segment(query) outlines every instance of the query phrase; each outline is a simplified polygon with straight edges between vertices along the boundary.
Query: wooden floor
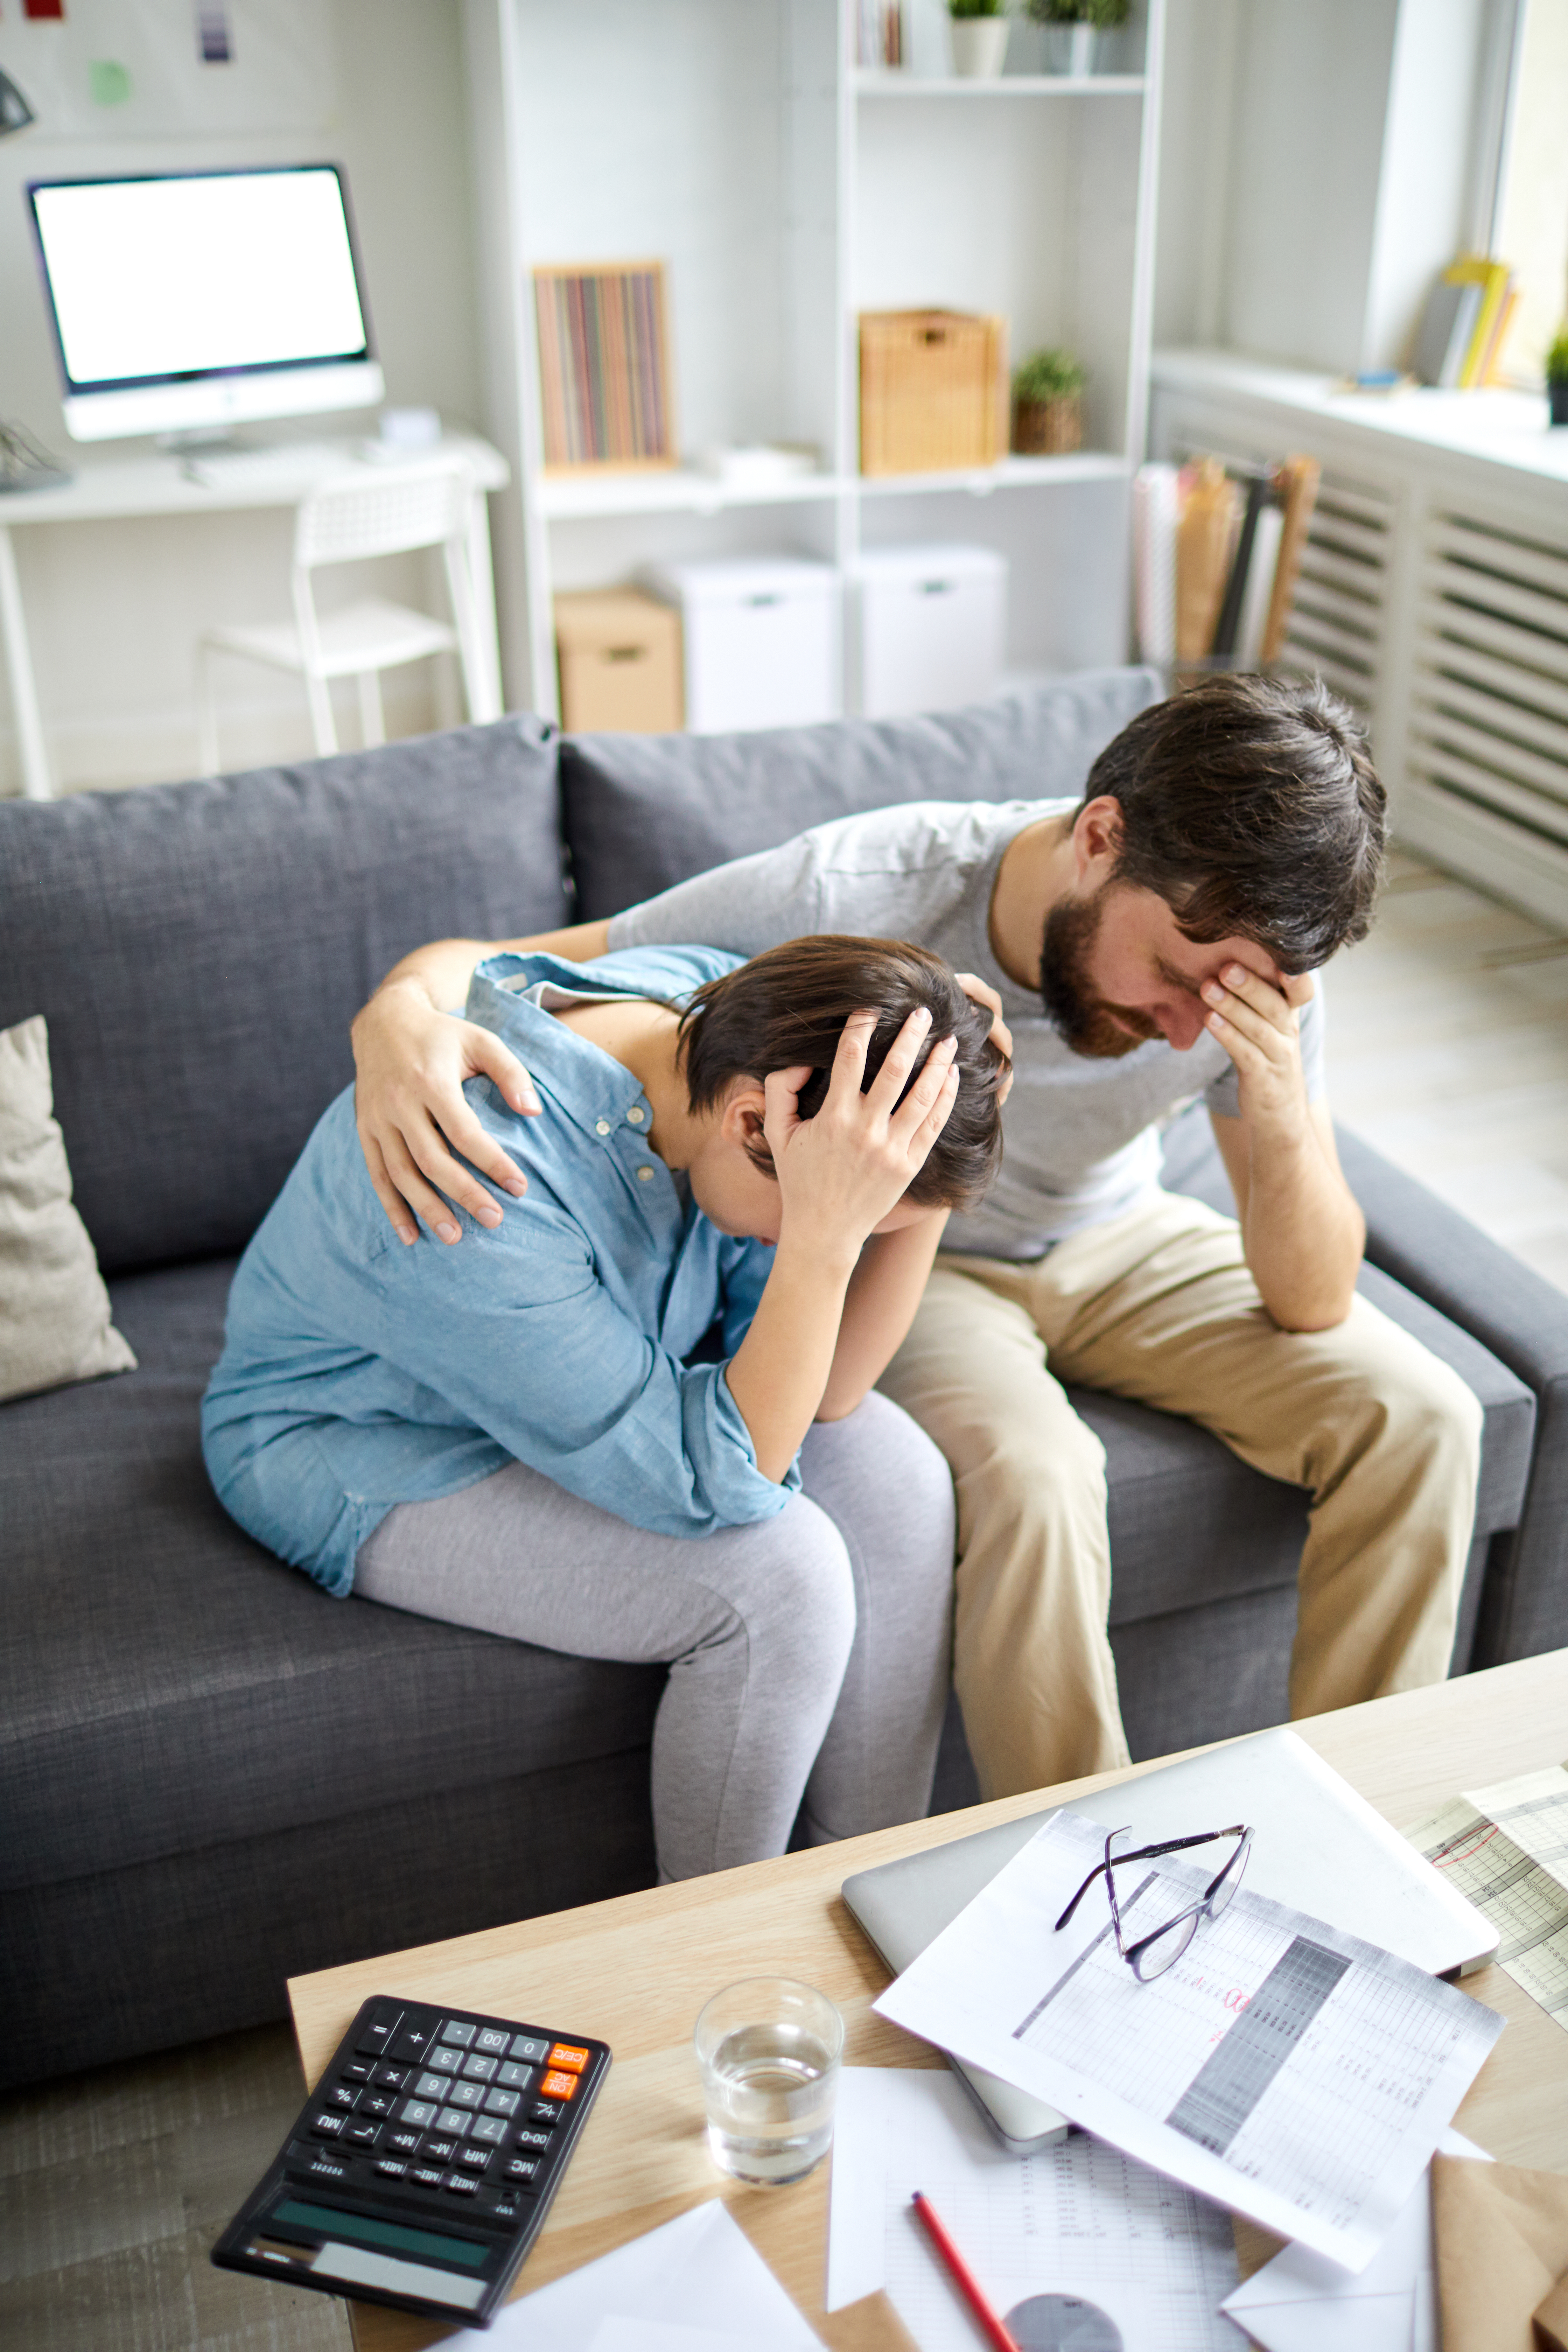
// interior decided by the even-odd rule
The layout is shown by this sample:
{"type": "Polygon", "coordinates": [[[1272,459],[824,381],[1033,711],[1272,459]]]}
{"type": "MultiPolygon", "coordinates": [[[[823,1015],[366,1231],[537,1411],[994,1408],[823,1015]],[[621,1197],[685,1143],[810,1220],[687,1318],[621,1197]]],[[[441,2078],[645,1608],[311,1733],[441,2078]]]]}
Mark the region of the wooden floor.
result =
{"type": "Polygon", "coordinates": [[[1331,964],[1328,986],[1330,1089],[1335,1115],[1388,1159],[1428,1186],[1559,1287],[1568,1292],[1568,940],[1409,856],[1398,855],[1373,936],[1331,964]]]}
{"type": "Polygon", "coordinates": [[[280,2025],[212,2041],[166,2056],[135,2061],[0,2099],[0,2345],[16,2352],[350,2352],[346,2308],[338,2299],[213,2269],[207,2252],[280,2142],[305,2092],[289,2028],[280,2025]]]}
{"type": "MultiPolygon", "coordinates": [[[[0,2344],[30,2352],[349,2352],[348,2323],[337,2301],[212,2270],[206,2251],[277,2146],[303,2092],[289,2031],[280,2025],[0,2099],[0,2344]]],[[[1568,1292],[1568,942],[1410,858],[1400,857],[1373,938],[1335,964],[1330,995],[1331,1095],[1339,1115],[1388,1157],[1432,1187],[1568,1292]]]]}

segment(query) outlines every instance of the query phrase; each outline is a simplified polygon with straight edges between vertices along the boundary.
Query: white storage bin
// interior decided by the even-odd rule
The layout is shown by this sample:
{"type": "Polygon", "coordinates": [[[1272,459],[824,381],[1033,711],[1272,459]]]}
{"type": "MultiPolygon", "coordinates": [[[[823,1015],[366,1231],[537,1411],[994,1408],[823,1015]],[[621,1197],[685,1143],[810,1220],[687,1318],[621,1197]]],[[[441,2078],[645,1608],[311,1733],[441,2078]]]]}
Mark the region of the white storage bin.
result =
{"type": "Polygon", "coordinates": [[[841,614],[838,573],[831,566],[791,556],[685,562],[646,568],[640,577],[650,593],[680,610],[683,635],[686,725],[689,731],[704,733],[812,723],[839,717],[842,710],[841,614]]]}
{"type": "Polygon", "coordinates": [[[975,545],[937,544],[880,549],[863,552],[855,566],[858,710],[868,716],[890,716],[948,709],[984,698],[996,690],[1004,673],[1006,638],[1007,564],[994,549],[975,545]]]}

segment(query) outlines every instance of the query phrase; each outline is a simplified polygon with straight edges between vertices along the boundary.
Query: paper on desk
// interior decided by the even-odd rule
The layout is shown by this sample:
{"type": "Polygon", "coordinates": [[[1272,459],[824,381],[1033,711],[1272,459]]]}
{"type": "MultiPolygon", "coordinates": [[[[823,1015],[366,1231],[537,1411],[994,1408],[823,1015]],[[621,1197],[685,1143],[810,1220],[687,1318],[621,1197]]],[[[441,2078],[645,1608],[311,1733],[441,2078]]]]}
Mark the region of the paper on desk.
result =
{"type": "Polygon", "coordinates": [[[1561,1764],[1466,1793],[1468,1801],[1492,1822],[1562,1887],[1568,1888],[1568,1771],[1561,1764]]]}
{"type": "Polygon", "coordinates": [[[1405,1832],[1407,1838],[1500,1932],[1496,1961],[1560,2024],[1568,2028],[1568,1774],[1557,1768],[1457,1798],[1405,1832]]]}
{"type": "Polygon", "coordinates": [[[1494,1958],[1560,2025],[1568,2027],[1568,1892],[1467,1799],[1457,1798],[1405,1832],[1411,1843],[1498,1929],[1500,1939],[1494,1958]]]}
{"type": "MultiPolygon", "coordinates": [[[[1058,1812],[874,2004],[890,2021],[1029,2091],[1130,2155],[1352,2271],[1365,2267],[1411,2191],[1503,2024],[1490,2010],[1363,1940],[1243,1889],[1218,1919],[1204,1921],[1183,1959],[1152,1984],[1140,1983],[1119,1956],[1100,1881],[1060,1935],[1052,1924],[1103,1851],[1103,1832],[1077,1817],[1058,1812]]],[[[1128,1939],[1202,1895],[1205,1874],[1167,1861],[1127,1870],[1120,1898],[1128,1939]]]]}
{"type": "Polygon", "coordinates": [[[677,2330],[670,2352],[727,2352],[743,2336],[743,2352],[822,2352],[818,2338],[717,2197],[635,2241],[505,2307],[488,2331],[466,2330],[449,2340],[448,2351],[483,2352],[510,2345],[532,2352],[584,2352],[606,2321],[636,2322],[639,2348],[654,2341],[648,2330],[656,2326],[677,2330]]]}
{"type": "MultiPolygon", "coordinates": [[[[1351,2275],[1300,2245],[1289,2245],[1226,2298],[1222,2309],[1269,2352],[1438,2352],[1430,2169],[1421,2179],[1369,2265],[1358,2275],[1351,2275]]],[[[1438,2153],[1490,2162],[1485,2151],[1451,2128],[1442,2135],[1438,2153]]]]}
{"type": "Polygon", "coordinates": [[[1180,2186],[1079,2132],[1023,2160],[1004,2151],[979,2116],[962,2084],[947,2070],[847,2069],[841,2077],[835,2127],[826,2305],[831,2313],[881,2286],[923,2352],[976,2352],[975,2326],[910,2207],[913,2189],[925,2190],[996,2308],[1026,2343],[1034,2337],[1017,2307],[1045,2292],[1077,2296],[1104,2312],[1120,2332],[1125,2352],[1230,2352],[1235,2341],[1217,2307],[1237,2275],[1229,2215],[1180,2186]]]}

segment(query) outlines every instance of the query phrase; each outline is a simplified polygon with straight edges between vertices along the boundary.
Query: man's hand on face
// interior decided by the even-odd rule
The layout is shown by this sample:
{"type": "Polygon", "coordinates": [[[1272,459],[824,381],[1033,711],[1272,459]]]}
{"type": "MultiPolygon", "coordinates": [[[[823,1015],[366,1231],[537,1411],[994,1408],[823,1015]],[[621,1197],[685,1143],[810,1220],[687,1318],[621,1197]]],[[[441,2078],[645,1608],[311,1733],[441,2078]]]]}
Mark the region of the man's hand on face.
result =
{"type": "Polygon", "coordinates": [[[1255,1128],[1305,1129],[1310,1114],[1300,1048],[1300,1012],[1316,992],[1311,974],[1286,976],[1278,984],[1233,961],[1223,967],[1217,978],[1205,982],[1200,992],[1209,1009],[1205,1024],[1228,1053],[1238,1072],[1240,1116],[1255,1128]]]}

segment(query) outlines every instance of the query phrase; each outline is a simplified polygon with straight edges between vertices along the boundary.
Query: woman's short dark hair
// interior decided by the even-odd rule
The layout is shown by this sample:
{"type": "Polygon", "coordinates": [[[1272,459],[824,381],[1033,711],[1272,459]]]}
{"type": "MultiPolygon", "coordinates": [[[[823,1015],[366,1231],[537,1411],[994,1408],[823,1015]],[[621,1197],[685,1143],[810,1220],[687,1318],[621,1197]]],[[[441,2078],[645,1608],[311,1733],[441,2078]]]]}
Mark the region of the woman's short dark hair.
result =
{"type": "MultiPolygon", "coordinates": [[[[984,1195],[999,1164],[1003,1142],[997,1091],[1008,1066],[990,1039],[992,1014],[967,996],[944,961],[910,942],[827,934],[801,938],[771,950],[696,990],[681,1015],[679,1047],[691,1106],[699,1113],[718,1106],[737,1076],[760,1080],[777,1069],[809,1064],[814,1073],[796,1099],[800,1117],[814,1117],[826,1097],[845,1022],[855,1011],[875,1008],[879,1018],[868,1049],[863,1088],[869,1086],[909,1015],[923,1006],[932,1020],[910,1076],[912,1086],[934,1044],[951,1034],[957,1041],[958,1094],[946,1125],[905,1197],[922,1206],[971,1207],[984,1195]]],[[[760,1135],[747,1147],[755,1163],[772,1172],[772,1155],[760,1135]]]]}
{"type": "Polygon", "coordinates": [[[1288,972],[1312,969],[1367,931],[1383,873],[1385,797],[1354,714],[1320,682],[1231,674],[1208,679],[1142,712],[1102,751],[1089,772],[1084,798],[1110,795],[1121,804],[1123,822],[1115,880],[1155,891],[1170,905],[1184,935],[1204,944],[1236,936],[1262,944],[1288,972]]]}

